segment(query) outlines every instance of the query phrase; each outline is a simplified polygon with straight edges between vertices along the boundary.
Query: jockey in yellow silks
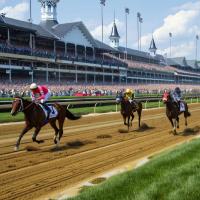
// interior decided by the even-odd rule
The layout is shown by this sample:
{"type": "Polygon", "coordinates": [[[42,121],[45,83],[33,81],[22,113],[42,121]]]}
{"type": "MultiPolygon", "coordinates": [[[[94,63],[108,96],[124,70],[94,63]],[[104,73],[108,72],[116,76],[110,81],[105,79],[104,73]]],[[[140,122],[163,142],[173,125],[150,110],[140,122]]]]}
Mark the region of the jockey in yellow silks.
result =
{"type": "Polygon", "coordinates": [[[128,99],[130,103],[132,103],[135,97],[134,91],[130,89],[126,89],[125,94],[124,92],[124,97],[128,99]]]}

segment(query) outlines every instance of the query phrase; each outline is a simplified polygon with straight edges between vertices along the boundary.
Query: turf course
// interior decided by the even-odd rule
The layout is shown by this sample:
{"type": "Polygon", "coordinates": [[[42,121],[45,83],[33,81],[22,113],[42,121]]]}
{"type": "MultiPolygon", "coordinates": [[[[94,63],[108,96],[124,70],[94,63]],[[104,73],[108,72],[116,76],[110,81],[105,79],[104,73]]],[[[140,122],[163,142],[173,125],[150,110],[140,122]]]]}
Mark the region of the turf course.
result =
{"type": "Polygon", "coordinates": [[[69,198],[69,200],[181,200],[196,200],[200,199],[200,157],[199,159],[200,151],[200,139],[181,145],[174,150],[168,151],[152,158],[150,162],[143,166],[137,169],[115,176],[98,186],[90,187],[85,189],[81,192],[79,196],[73,198],[69,198]]]}

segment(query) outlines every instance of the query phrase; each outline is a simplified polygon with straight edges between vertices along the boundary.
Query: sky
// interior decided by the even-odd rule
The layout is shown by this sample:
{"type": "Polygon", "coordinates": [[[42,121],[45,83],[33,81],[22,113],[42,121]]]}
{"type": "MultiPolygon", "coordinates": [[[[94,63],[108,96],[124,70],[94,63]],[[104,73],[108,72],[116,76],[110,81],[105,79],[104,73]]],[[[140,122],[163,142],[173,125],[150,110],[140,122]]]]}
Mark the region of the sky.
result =
{"type": "MultiPolygon", "coordinates": [[[[107,0],[104,9],[104,42],[110,44],[109,37],[113,23],[114,13],[115,11],[115,18],[119,34],[120,34],[120,46],[125,46],[126,37],[125,8],[129,8],[130,12],[127,19],[127,46],[134,49],[138,49],[137,26],[137,12],[140,12],[144,22],[141,25],[141,49],[144,51],[148,51],[152,37],[153,35],[157,48],[157,53],[170,57],[170,43],[169,32],[172,32],[171,43],[171,57],[177,57],[184,56],[188,59],[195,59],[196,45],[196,35],[200,35],[200,0],[120,0],[107,0]]],[[[94,38],[101,40],[101,13],[100,0],[60,0],[57,7],[58,21],[60,23],[65,23],[69,22],[82,21],[86,26],[94,38]]],[[[13,18],[27,21],[29,17],[29,0],[0,0],[0,13],[6,13],[6,16],[13,18]]],[[[32,0],[32,13],[33,23],[38,24],[40,21],[40,2],[37,0],[32,0]]],[[[200,59],[200,40],[197,41],[198,53],[197,58],[200,59]]]]}

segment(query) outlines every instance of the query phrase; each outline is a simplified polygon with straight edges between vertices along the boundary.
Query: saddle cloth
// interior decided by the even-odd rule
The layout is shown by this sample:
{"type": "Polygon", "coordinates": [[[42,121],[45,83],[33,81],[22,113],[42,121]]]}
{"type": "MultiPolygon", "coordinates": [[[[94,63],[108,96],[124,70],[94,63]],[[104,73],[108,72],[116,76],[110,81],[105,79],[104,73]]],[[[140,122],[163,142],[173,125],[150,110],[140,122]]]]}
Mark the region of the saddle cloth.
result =
{"type": "Polygon", "coordinates": [[[185,110],[185,106],[183,102],[180,102],[180,112],[184,112],[185,110]]]}
{"type": "MultiPolygon", "coordinates": [[[[48,106],[51,111],[49,115],[49,119],[57,117],[58,113],[58,112],[54,106],[50,105],[51,106],[48,106]]],[[[45,114],[45,115],[47,119],[47,112],[45,108],[40,104],[39,103],[40,106],[43,110],[45,114]]]]}

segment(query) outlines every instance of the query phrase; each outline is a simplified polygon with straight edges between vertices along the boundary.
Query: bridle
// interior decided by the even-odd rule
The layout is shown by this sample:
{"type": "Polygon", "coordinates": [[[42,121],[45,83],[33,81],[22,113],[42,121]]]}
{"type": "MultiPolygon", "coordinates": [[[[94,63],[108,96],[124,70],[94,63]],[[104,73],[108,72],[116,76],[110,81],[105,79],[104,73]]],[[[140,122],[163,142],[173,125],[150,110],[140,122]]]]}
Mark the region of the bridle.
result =
{"type": "Polygon", "coordinates": [[[15,101],[18,100],[20,100],[20,107],[17,111],[17,114],[19,112],[23,112],[29,108],[33,103],[33,102],[29,104],[29,105],[24,108],[23,100],[20,98],[16,98],[18,99],[15,99],[15,101]]]}

